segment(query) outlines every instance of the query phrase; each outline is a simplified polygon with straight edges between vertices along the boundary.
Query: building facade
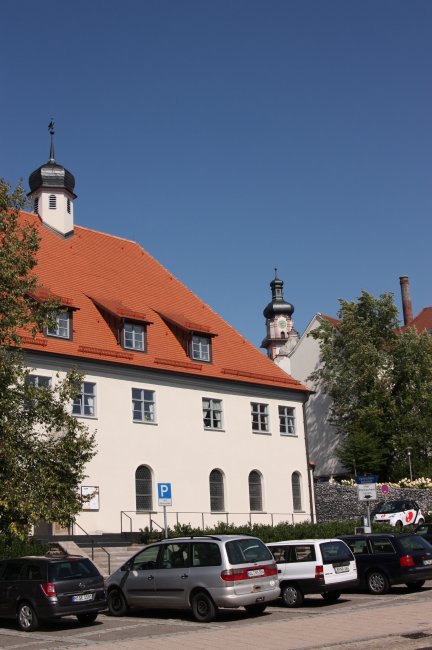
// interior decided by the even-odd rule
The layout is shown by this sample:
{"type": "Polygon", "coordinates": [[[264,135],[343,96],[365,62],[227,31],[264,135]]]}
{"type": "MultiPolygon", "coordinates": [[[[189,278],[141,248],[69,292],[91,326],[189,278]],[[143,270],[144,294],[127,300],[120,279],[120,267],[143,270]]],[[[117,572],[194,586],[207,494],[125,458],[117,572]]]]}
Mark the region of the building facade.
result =
{"type": "Polygon", "coordinates": [[[75,178],[55,160],[52,140],[49,161],[31,174],[29,183],[33,212],[21,213],[22,221],[36,226],[41,240],[36,271],[40,285],[36,299],[55,296],[61,304],[55,326],[33,337],[25,335],[22,340],[34,383],[51,386],[71,368],[76,367],[85,377],[70,410],[96,433],[97,452],[88,467],[86,480],[80,487],[84,505],[76,520],[77,529],[93,534],[163,526],[163,513],[158,504],[158,483],[171,483],[172,505],[167,508],[168,522],[206,527],[223,520],[230,523],[296,521],[313,518],[313,504],[305,447],[303,408],[309,390],[270,361],[136,243],[75,225],[75,178]]]}

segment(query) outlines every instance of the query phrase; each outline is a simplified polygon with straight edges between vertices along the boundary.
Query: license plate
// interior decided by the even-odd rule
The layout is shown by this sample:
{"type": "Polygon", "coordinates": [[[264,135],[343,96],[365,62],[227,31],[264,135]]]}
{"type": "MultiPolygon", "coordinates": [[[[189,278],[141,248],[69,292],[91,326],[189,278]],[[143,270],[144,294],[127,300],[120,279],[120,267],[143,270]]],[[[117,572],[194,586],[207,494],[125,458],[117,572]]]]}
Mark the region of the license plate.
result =
{"type": "Polygon", "coordinates": [[[425,559],[427,560],[423,560],[423,565],[432,565],[432,559],[425,559]]]}
{"type": "Polygon", "coordinates": [[[335,568],[335,573],[339,573],[348,572],[349,570],[349,566],[338,566],[336,567],[335,568]]]}
{"type": "Polygon", "coordinates": [[[261,576],[265,574],[265,570],[263,569],[255,569],[253,570],[248,570],[247,572],[247,576],[251,578],[261,576]]]}
{"type": "Polygon", "coordinates": [[[93,600],[93,594],[89,593],[91,594],[87,594],[75,595],[72,597],[72,602],[83,602],[93,600]]]}

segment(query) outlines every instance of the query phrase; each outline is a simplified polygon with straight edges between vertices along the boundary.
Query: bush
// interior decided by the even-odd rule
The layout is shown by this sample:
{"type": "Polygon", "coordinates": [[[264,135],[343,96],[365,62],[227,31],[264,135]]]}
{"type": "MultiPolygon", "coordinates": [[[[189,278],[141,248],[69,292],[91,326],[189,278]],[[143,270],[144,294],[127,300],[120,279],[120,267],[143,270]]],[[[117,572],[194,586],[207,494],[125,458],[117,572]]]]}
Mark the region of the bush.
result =
{"type": "MultiPolygon", "coordinates": [[[[266,543],[297,539],[320,538],[330,538],[354,533],[355,528],[362,525],[359,519],[348,521],[334,521],[315,524],[304,522],[293,524],[286,522],[280,523],[274,526],[259,524],[237,526],[220,522],[215,527],[202,529],[193,527],[189,524],[177,525],[168,529],[168,537],[186,537],[207,535],[236,534],[252,535],[261,539],[266,543]]],[[[141,542],[145,544],[162,539],[165,534],[161,531],[150,531],[148,527],[140,531],[141,542]]],[[[373,532],[394,532],[394,528],[387,525],[373,526],[373,532]]]]}
{"type": "Polygon", "coordinates": [[[48,547],[30,538],[26,540],[15,538],[4,539],[0,537],[0,559],[3,559],[15,557],[20,557],[28,555],[45,555],[48,549],[48,547]]]}

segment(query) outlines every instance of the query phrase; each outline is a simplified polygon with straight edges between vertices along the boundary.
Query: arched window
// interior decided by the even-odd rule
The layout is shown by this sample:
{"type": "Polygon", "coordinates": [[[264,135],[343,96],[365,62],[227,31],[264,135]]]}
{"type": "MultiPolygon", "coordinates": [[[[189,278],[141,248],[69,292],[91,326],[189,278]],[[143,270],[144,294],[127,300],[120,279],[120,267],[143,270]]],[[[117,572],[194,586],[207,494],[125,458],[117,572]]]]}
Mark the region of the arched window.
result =
{"type": "Polygon", "coordinates": [[[302,504],[301,481],[301,475],[297,472],[293,472],[291,480],[292,484],[293,506],[294,511],[302,511],[302,504]]]}
{"type": "Polygon", "coordinates": [[[69,198],[67,198],[67,211],[69,215],[71,212],[71,202],[69,198]]]}
{"type": "Polygon", "coordinates": [[[262,478],[259,472],[255,470],[250,472],[248,481],[249,483],[249,491],[250,511],[263,511],[262,488],[262,478]]]}
{"type": "Polygon", "coordinates": [[[151,511],[153,507],[152,490],[152,476],[150,468],[144,465],[142,465],[137,468],[135,475],[136,497],[136,511],[151,511]]]}
{"type": "Polygon", "coordinates": [[[224,479],[223,474],[219,469],[215,469],[211,471],[209,479],[210,497],[210,506],[211,512],[221,512],[225,510],[224,501],[224,479]]]}
{"type": "Polygon", "coordinates": [[[34,199],[34,213],[36,214],[40,213],[38,212],[39,208],[39,199],[38,197],[34,199]]]}
{"type": "Polygon", "coordinates": [[[56,195],[52,194],[50,195],[49,196],[49,209],[56,209],[56,195]]]}

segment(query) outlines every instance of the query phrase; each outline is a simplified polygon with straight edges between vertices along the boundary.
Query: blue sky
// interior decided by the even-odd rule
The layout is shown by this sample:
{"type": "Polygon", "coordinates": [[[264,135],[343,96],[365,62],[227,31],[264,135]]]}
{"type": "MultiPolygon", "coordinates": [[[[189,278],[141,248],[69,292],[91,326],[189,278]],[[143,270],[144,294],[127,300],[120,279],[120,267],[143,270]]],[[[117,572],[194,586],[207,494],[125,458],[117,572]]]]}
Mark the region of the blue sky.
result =
{"type": "Polygon", "coordinates": [[[136,240],[256,346],[266,334],[262,310],[270,299],[269,285],[276,265],[285,284],[285,298],[295,305],[294,324],[301,332],[316,311],[336,316],[339,298],[355,299],[364,288],[375,295],[391,290],[400,305],[399,275],[409,275],[414,313],[431,304],[430,287],[432,132],[432,3],[428,0],[184,0],[78,0],[54,3],[43,0],[1,0],[2,34],[0,45],[2,76],[0,175],[13,183],[27,175],[49,158],[48,122],[52,115],[56,121],[55,157],[76,176],[75,220],[80,225],[136,240]]]}

